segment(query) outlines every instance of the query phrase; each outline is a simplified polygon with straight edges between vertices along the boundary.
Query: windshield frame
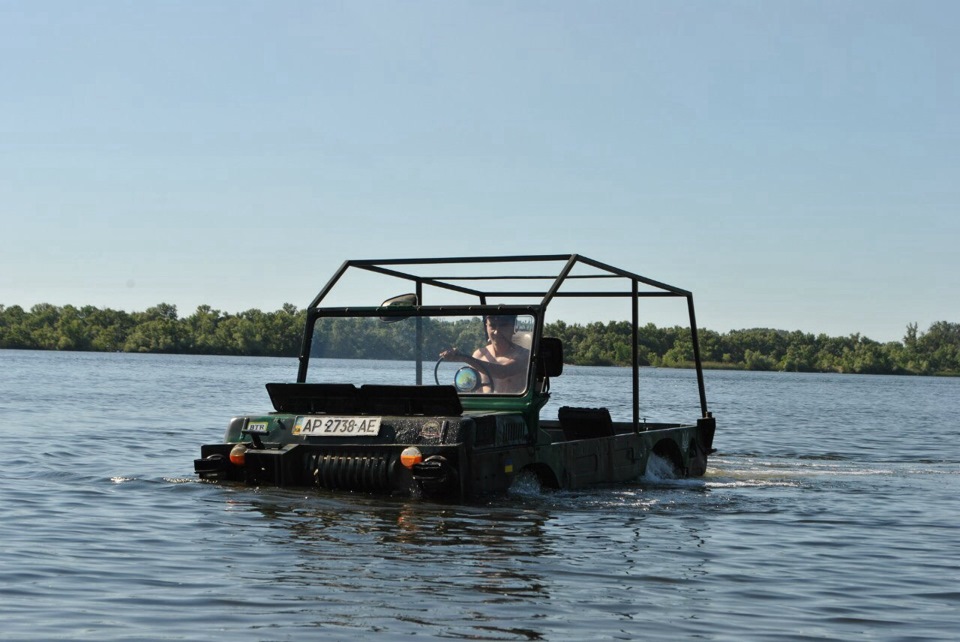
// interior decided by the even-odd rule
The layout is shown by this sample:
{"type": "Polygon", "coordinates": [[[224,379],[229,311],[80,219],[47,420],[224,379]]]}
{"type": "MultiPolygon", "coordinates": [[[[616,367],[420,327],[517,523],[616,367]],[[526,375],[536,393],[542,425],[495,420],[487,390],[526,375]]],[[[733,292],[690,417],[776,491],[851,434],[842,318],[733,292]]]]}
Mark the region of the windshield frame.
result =
{"type": "MultiPolygon", "coordinates": [[[[525,384],[521,392],[457,392],[461,397],[494,398],[527,398],[535,389],[536,367],[544,320],[544,309],[535,305],[497,305],[439,306],[414,306],[404,307],[388,306],[366,307],[318,308],[308,310],[299,360],[297,383],[307,383],[310,370],[311,360],[322,358],[314,354],[313,346],[318,320],[332,318],[375,318],[389,324],[389,318],[442,319],[447,318],[454,319],[477,316],[481,321],[487,316],[515,315],[519,317],[530,317],[532,321],[528,359],[526,366],[525,384]]],[[[425,349],[422,325],[418,322],[415,351],[416,385],[434,385],[433,381],[423,381],[424,366],[437,362],[439,355],[428,353],[425,349]]],[[[469,353],[473,352],[474,346],[469,348],[469,353]]]]}

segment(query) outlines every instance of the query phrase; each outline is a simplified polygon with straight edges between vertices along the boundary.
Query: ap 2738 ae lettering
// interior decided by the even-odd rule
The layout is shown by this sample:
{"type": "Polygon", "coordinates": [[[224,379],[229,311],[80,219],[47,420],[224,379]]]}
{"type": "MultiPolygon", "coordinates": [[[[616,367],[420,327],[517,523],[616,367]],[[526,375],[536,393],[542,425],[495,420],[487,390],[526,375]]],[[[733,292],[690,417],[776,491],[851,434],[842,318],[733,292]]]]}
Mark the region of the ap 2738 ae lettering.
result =
{"type": "Polygon", "coordinates": [[[347,436],[378,436],[381,422],[381,417],[344,417],[322,416],[300,416],[297,420],[292,431],[294,435],[338,437],[347,436]]]}

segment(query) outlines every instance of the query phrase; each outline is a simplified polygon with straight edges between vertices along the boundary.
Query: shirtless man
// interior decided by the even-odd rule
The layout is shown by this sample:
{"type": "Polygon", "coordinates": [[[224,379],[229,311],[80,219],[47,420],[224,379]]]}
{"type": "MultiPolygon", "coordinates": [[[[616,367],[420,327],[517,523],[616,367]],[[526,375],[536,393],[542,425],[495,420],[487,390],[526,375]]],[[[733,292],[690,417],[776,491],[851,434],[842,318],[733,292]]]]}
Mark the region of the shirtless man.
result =
{"type": "Polygon", "coordinates": [[[485,325],[489,343],[474,352],[472,356],[464,354],[454,347],[441,353],[441,357],[446,360],[463,362],[485,375],[489,374],[493,381],[492,390],[488,382],[482,386],[482,392],[511,393],[522,393],[526,387],[526,378],[530,355],[528,350],[512,342],[517,317],[513,315],[485,316],[485,325]]]}

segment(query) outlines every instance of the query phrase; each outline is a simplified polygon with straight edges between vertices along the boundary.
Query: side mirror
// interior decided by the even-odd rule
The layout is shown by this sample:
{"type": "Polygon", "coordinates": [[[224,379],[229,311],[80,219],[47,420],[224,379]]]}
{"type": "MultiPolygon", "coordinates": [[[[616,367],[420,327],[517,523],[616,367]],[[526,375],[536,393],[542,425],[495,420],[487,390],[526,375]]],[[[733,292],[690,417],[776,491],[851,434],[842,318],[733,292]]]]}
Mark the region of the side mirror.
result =
{"type": "Polygon", "coordinates": [[[563,349],[561,340],[557,338],[547,337],[542,337],[540,345],[540,352],[537,367],[537,374],[538,378],[549,377],[556,377],[561,375],[563,370],[563,349]]]}
{"type": "MultiPolygon", "coordinates": [[[[379,307],[384,308],[397,309],[412,308],[418,306],[418,299],[416,294],[412,293],[399,295],[386,300],[379,307]]],[[[393,323],[409,317],[411,315],[408,314],[404,315],[399,315],[381,316],[379,320],[383,323],[393,323]]]]}

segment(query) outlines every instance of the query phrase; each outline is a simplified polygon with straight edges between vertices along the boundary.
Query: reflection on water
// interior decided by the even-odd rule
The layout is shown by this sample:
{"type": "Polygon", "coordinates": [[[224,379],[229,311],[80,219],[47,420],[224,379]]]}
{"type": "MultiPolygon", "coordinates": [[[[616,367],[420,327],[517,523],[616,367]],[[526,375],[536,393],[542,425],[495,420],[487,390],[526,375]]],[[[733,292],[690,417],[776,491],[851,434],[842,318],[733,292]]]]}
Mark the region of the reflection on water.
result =
{"type": "Polygon", "coordinates": [[[677,508],[660,508],[643,484],[613,493],[550,493],[537,497],[529,495],[470,506],[403,500],[376,499],[322,494],[305,505],[303,497],[283,491],[264,492],[230,509],[257,513],[271,536],[254,544],[285,563],[278,570],[264,565],[244,565],[236,582],[257,586],[269,575],[274,588],[286,586],[297,595],[298,607],[322,614],[318,625],[357,630],[362,613],[367,631],[415,634],[427,628],[437,635],[483,639],[554,639],[559,631],[570,638],[591,638],[590,614],[632,622],[647,618],[638,599],[657,602],[667,597],[692,603],[696,596],[683,596],[679,586],[705,576],[707,556],[697,553],[705,544],[701,523],[669,526],[647,523],[645,512],[677,508]],[[666,567],[654,558],[667,542],[673,551],[686,551],[666,567]],[[400,592],[384,592],[386,585],[398,586],[400,592]]]}

